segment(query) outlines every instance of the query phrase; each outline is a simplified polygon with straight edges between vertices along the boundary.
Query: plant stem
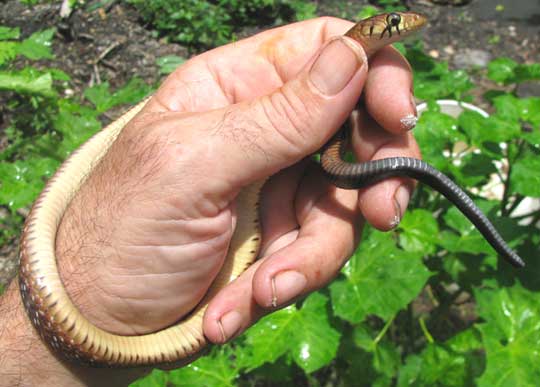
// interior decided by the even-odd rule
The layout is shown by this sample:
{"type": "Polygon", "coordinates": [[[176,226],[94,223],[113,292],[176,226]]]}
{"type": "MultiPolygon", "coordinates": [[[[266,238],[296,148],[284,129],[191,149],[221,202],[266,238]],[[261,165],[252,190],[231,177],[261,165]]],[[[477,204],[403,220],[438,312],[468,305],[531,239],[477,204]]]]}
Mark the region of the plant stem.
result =
{"type": "Polygon", "coordinates": [[[511,175],[513,164],[519,157],[523,149],[525,142],[521,140],[518,140],[518,148],[514,158],[510,156],[510,146],[508,147],[507,152],[508,168],[507,177],[504,183],[504,191],[502,200],[501,205],[501,212],[503,216],[509,215],[510,211],[506,209],[510,195],[510,183],[511,175]]]}
{"type": "Polygon", "coordinates": [[[373,341],[375,346],[377,345],[384,336],[389,328],[393,322],[396,316],[395,314],[394,316],[387,321],[383,328],[375,338],[373,341]]]}
{"type": "Polygon", "coordinates": [[[425,337],[430,344],[434,344],[434,340],[432,336],[428,330],[426,326],[425,321],[423,317],[420,317],[419,320],[420,325],[425,337]]]}

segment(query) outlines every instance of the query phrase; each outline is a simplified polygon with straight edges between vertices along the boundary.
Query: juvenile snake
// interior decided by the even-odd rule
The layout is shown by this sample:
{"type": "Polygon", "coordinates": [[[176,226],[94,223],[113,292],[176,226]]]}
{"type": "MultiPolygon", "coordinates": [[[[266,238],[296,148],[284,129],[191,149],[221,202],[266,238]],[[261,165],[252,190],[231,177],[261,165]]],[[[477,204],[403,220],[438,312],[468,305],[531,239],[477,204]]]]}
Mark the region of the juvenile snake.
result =
{"type": "MultiPolygon", "coordinates": [[[[107,151],[123,128],[143,107],[146,102],[141,102],[93,137],[70,156],[50,180],[34,205],[22,233],[20,255],[21,260],[19,277],[20,289],[29,318],[46,343],[64,357],[75,362],[95,366],[139,366],[179,361],[199,351],[207,342],[203,334],[202,319],[209,302],[218,291],[244,271],[257,257],[261,238],[258,223],[258,207],[260,183],[244,188],[238,198],[238,223],[224,265],[205,297],[188,316],[174,325],[154,333],[138,336],[121,336],[109,333],[91,324],[72,303],[60,279],[55,258],[55,240],[58,227],[65,211],[76,192],[107,151]]],[[[470,219],[499,254],[515,266],[523,266],[523,261],[506,244],[489,221],[466,194],[444,175],[420,160],[398,157],[356,164],[345,163],[342,158],[345,143],[343,134],[338,134],[323,151],[321,165],[334,184],[340,187],[355,189],[392,176],[408,176],[428,184],[447,197],[470,219]]],[[[382,47],[399,40],[422,27],[426,21],[424,17],[412,12],[396,13],[375,16],[357,23],[346,35],[360,42],[369,57],[382,47]]]]}

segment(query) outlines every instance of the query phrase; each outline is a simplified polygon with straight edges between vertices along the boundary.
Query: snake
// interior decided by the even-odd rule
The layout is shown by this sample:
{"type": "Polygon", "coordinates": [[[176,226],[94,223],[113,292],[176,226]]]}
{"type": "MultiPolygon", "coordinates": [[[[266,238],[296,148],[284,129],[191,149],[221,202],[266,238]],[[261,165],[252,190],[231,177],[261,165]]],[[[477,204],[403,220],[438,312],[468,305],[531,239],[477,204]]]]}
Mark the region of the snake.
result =
{"type": "MultiPolygon", "coordinates": [[[[19,288],[27,315],[44,342],[63,358],[78,364],[97,367],[133,367],[176,363],[199,353],[208,343],[203,332],[203,317],[209,303],[221,289],[236,278],[257,259],[261,242],[261,228],[259,223],[258,206],[262,182],[244,187],[237,198],[238,220],[223,266],[200,303],[183,319],[161,330],[143,335],[124,336],[111,333],[92,324],[74,305],[61,281],[55,255],[55,239],[60,222],[73,197],[128,123],[145,105],[148,99],[128,110],[72,153],[51,178],[33,205],[22,230],[20,248],[19,288]]],[[[516,267],[524,266],[523,260],[510,249],[493,225],[461,188],[435,168],[418,159],[403,157],[394,157],[359,163],[344,161],[349,135],[346,130],[340,130],[321,152],[320,165],[327,178],[339,188],[358,189],[390,177],[405,176],[427,184],[445,196],[465,214],[499,255],[516,267]]],[[[383,47],[400,40],[423,27],[428,19],[424,15],[412,12],[392,12],[361,20],[344,35],[359,42],[369,58],[383,47]]]]}

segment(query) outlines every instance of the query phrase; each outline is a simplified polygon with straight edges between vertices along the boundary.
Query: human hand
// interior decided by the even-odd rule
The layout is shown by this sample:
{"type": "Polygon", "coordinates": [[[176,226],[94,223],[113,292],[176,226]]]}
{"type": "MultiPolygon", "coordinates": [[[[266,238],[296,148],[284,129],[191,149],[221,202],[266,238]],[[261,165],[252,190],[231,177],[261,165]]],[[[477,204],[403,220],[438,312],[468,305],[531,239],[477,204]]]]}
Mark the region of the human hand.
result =
{"type": "Polygon", "coordinates": [[[57,242],[58,267],[69,294],[86,317],[101,328],[121,334],[141,334],[159,330],[177,321],[199,302],[222,264],[235,224],[235,197],[244,186],[271,175],[261,195],[262,257],[231,285],[221,291],[211,302],[204,319],[204,331],[209,340],[218,343],[233,338],[264,314],[330,282],[356,247],[363,217],[378,228],[387,230],[398,223],[407,205],[412,182],[402,179],[390,179],[360,192],[337,189],[325,181],[317,166],[306,158],[321,147],[347,118],[364,88],[366,111],[358,113],[352,148],[360,160],[396,156],[419,157],[418,149],[408,129],[415,111],[410,70],[405,60],[392,48],[382,49],[371,61],[368,75],[366,57],[358,43],[343,37],[327,42],[332,37],[341,35],[353,25],[343,20],[323,18],[278,28],[195,57],[178,69],[167,79],[141,113],[125,129],[75,197],[60,226],[57,242]]]}

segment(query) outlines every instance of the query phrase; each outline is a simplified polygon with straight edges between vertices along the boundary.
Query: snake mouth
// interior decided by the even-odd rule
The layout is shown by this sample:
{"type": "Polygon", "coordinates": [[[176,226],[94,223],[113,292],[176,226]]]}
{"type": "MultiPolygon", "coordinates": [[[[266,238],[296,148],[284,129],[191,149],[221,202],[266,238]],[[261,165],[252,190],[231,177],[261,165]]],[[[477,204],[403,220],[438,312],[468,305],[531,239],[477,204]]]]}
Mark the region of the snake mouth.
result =
{"type": "Polygon", "coordinates": [[[408,22],[409,26],[409,31],[411,32],[415,32],[423,28],[427,23],[427,17],[422,14],[414,12],[408,12],[408,17],[410,18],[410,22],[408,22]]]}

